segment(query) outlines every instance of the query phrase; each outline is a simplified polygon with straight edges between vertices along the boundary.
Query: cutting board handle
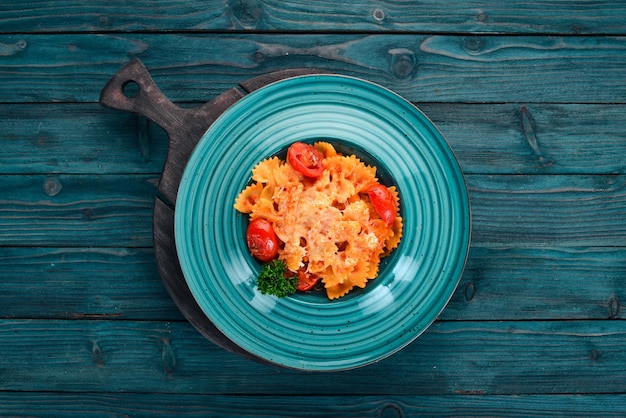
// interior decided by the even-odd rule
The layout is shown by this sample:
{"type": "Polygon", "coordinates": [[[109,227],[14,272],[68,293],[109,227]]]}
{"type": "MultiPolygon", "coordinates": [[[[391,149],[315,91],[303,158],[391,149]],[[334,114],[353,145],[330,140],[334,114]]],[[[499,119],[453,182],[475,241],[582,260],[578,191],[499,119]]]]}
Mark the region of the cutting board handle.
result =
{"type": "Polygon", "coordinates": [[[100,104],[109,108],[135,113],[146,117],[163,128],[167,133],[169,140],[169,149],[162,175],[160,179],[158,189],[161,196],[170,206],[174,206],[178,189],[184,169],[194,148],[205,132],[221,113],[243,96],[244,92],[235,88],[229,90],[210,101],[196,108],[180,108],[168,99],[157,86],[142,62],[136,59],[122,67],[107,83],[103,88],[100,95],[100,104]]]}
{"type": "Polygon", "coordinates": [[[102,105],[111,108],[135,113],[145,116],[162,127],[169,133],[173,132],[180,124],[183,118],[184,110],[173,104],[160,90],[141,61],[135,59],[122,67],[108,82],[101,91],[99,100],[102,105]]]}

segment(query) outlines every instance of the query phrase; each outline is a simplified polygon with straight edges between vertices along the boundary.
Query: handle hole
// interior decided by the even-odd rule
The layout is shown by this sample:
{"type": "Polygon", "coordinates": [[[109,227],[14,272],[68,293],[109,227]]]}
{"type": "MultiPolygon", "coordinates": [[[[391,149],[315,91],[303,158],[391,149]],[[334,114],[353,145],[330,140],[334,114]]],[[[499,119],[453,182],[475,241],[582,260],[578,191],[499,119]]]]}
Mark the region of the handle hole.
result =
{"type": "Polygon", "coordinates": [[[141,89],[137,82],[133,81],[134,80],[131,80],[124,82],[122,86],[122,91],[125,97],[129,98],[130,99],[137,97],[141,89]]]}

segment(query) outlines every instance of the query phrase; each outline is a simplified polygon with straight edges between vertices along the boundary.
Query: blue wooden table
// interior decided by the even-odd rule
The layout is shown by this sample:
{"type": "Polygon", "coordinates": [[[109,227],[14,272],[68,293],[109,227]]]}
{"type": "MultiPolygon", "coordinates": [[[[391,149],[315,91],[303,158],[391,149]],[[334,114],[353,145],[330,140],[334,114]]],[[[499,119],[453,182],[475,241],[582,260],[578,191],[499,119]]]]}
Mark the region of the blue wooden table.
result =
{"type": "Polygon", "coordinates": [[[0,415],[53,416],[222,416],[396,417],[422,415],[515,415],[617,416],[626,414],[626,221],[626,1],[356,1],[352,2],[251,0],[87,1],[4,0],[0,6],[0,415]],[[255,363],[213,345],[189,324],[164,287],[154,259],[152,209],[168,146],[165,130],[143,117],[102,107],[97,101],[102,87],[122,66],[138,57],[164,93],[180,107],[204,104],[243,80],[283,69],[312,68],[364,78],[390,88],[415,103],[443,132],[460,161],[469,189],[473,219],[471,253],[456,293],[437,321],[409,347],[374,365],[338,373],[306,373],[255,363]]]}

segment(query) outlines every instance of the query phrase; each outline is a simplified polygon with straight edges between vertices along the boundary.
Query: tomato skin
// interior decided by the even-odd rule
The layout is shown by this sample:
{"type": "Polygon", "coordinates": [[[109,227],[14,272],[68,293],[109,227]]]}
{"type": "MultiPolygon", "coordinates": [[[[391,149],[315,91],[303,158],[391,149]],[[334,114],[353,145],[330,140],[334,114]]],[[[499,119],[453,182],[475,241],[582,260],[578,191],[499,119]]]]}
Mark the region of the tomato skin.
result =
{"type": "Polygon", "coordinates": [[[251,254],[260,261],[264,262],[268,262],[277,257],[279,246],[279,242],[272,225],[268,220],[261,218],[255,218],[249,222],[246,234],[246,242],[251,254]]]}
{"type": "Polygon", "coordinates": [[[295,142],[288,148],[287,159],[292,168],[307,177],[314,178],[320,177],[323,173],[324,169],[322,164],[323,156],[321,152],[311,145],[300,142],[295,142]]]}
{"type": "Polygon", "coordinates": [[[312,273],[307,272],[303,269],[299,269],[297,272],[298,281],[297,290],[300,291],[307,291],[312,289],[319,281],[320,277],[312,273]]]}
{"type": "Polygon", "coordinates": [[[367,192],[371,202],[379,216],[380,216],[390,228],[393,224],[397,216],[397,211],[394,197],[387,187],[381,184],[377,184],[370,187],[367,192]]]}

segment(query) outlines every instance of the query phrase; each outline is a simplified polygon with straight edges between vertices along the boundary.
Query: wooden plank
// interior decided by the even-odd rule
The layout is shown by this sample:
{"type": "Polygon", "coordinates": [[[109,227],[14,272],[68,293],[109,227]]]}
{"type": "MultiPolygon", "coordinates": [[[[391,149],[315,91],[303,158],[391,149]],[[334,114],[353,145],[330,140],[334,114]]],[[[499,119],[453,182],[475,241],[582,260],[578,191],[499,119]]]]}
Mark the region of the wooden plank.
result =
{"type": "Polygon", "coordinates": [[[112,112],[94,103],[73,105],[61,104],[10,104],[0,105],[0,119],[2,147],[0,154],[0,170],[3,174],[104,173],[161,173],[168,147],[167,137],[158,126],[132,114],[120,112],[112,112]]]}
{"type": "MultiPolygon", "coordinates": [[[[483,104],[445,103],[418,103],[418,107],[439,127],[459,159],[464,172],[470,174],[609,174],[626,172],[626,144],[624,140],[626,121],[626,106],[613,104],[483,104]],[[533,130],[524,129],[522,110],[524,105],[533,130]]],[[[110,174],[133,173],[161,174],[169,141],[164,132],[154,123],[127,113],[112,111],[95,104],[47,104],[0,104],[0,125],[2,129],[0,157],[0,174],[110,174]]]]}
{"type": "Polygon", "coordinates": [[[554,105],[541,103],[525,104],[466,104],[418,103],[418,107],[438,126],[458,158],[465,173],[480,174],[605,174],[625,173],[626,169],[626,142],[624,138],[626,134],[626,105],[595,105],[573,104],[554,105]]]}
{"type": "Polygon", "coordinates": [[[82,176],[60,175],[58,176],[0,176],[0,246],[64,246],[87,247],[91,246],[108,247],[152,247],[152,210],[158,177],[142,175],[136,176],[82,176]]]}
{"type": "Polygon", "coordinates": [[[74,416],[88,417],[113,416],[151,417],[182,415],[186,417],[219,417],[223,418],[256,417],[268,417],[361,418],[367,416],[377,417],[450,416],[522,417],[526,416],[613,417],[621,415],[626,408],[626,395],[533,395],[515,396],[497,395],[491,396],[469,395],[419,396],[266,396],[230,395],[138,394],[131,393],[87,394],[22,392],[0,392],[0,413],[10,416],[55,417],[74,416]]]}
{"type": "Polygon", "coordinates": [[[205,31],[241,31],[252,30],[293,31],[365,31],[424,32],[428,33],[447,32],[542,33],[561,34],[624,34],[623,17],[626,12],[623,4],[607,1],[582,1],[571,3],[544,0],[499,2],[495,0],[476,2],[453,0],[443,2],[428,0],[417,3],[367,0],[333,3],[320,0],[308,1],[305,6],[299,2],[271,0],[226,1],[222,0],[202,1],[198,0],[172,1],[157,5],[145,0],[128,3],[112,3],[101,0],[93,0],[86,4],[77,0],[68,0],[53,6],[44,0],[17,1],[7,0],[0,7],[0,31],[5,32],[56,32],[163,31],[182,30],[205,31]]]}
{"type": "Polygon", "coordinates": [[[620,175],[594,176],[527,175],[511,176],[471,176],[467,177],[472,213],[472,243],[485,246],[513,247],[590,246],[624,246],[626,242],[626,211],[624,203],[626,198],[625,177],[620,175]]]}
{"type": "MultiPolygon", "coordinates": [[[[473,246],[471,250],[463,277],[451,301],[440,316],[440,320],[509,320],[626,319],[626,310],[622,305],[626,299],[624,280],[626,276],[626,249],[610,247],[590,248],[517,248],[499,249],[473,246]]],[[[156,268],[155,257],[151,249],[107,248],[73,248],[3,247],[0,251],[0,318],[38,319],[76,319],[93,318],[180,321],[183,317],[162,284],[156,268]]]]}
{"type": "Polygon", "coordinates": [[[490,248],[474,246],[470,251],[464,274],[451,301],[440,316],[441,320],[510,320],[605,319],[626,318],[622,303],[626,298],[626,253],[624,248],[610,247],[588,248],[490,248]]]}
{"type": "Polygon", "coordinates": [[[153,250],[149,249],[115,248],[42,248],[21,247],[17,248],[0,248],[0,318],[53,318],[82,319],[89,318],[182,320],[182,316],[161,283],[156,267],[153,250]]]}
{"type": "Polygon", "coordinates": [[[107,321],[1,320],[0,325],[0,366],[5,378],[0,381],[1,391],[176,393],[187,394],[308,395],[333,395],[340,391],[342,395],[390,395],[517,394],[580,394],[589,393],[622,394],[626,391],[626,372],[622,366],[626,360],[623,342],[626,337],[625,321],[438,322],[412,344],[389,358],[373,365],[339,373],[310,373],[277,368],[247,360],[216,347],[202,337],[188,323],[107,321]]]}
{"type": "MultiPolygon", "coordinates": [[[[472,245],[499,247],[551,247],[626,246],[626,192],[624,175],[466,175],[472,210],[472,245]]],[[[18,176],[0,176],[0,246],[49,246],[152,247],[152,207],[158,178],[144,175],[98,175],[18,176]]]]}
{"type": "Polygon", "coordinates": [[[5,52],[0,70],[8,82],[0,84],[1,102],[95,102],[103,86],[118,69],[132,58],[139,58],[146,64],[158,86],[173,101],[207,101],[240,82],[259,75],[287,68],[318,68],[332,72],[365,78],[388,87],[412,101],[427,102],[486,102],[623,103],[626,95],[622,69],[626,66],[626,37],[552,37],[530,36],[357,35],[345,34],[323,35],[257,35],[253,37],[234,34],[213,35],[195,34],[114,34],[104,35],[82,34],[36,35],[0,35],[5,52]]]}

